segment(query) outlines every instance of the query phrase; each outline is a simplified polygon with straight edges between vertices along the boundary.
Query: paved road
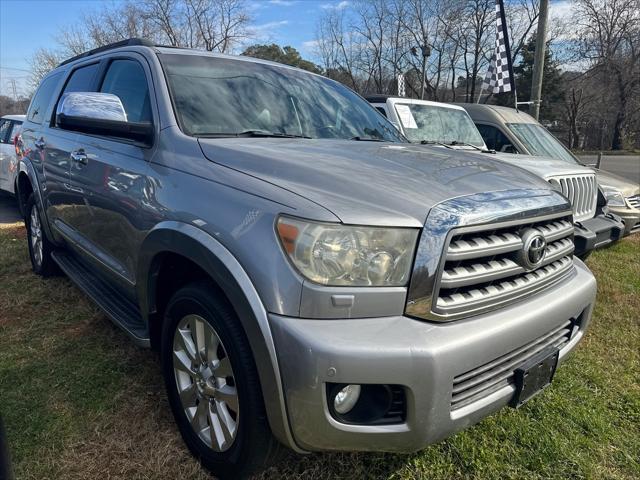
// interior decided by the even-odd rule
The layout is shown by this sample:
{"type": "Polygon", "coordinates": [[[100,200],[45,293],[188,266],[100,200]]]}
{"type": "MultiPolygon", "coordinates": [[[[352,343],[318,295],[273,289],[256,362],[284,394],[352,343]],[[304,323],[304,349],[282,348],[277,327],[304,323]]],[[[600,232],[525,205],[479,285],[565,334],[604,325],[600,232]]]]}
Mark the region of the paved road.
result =
{"type": "Polygon", "coordinates": [[[0,192],[0,224],[5,224],[14,223],[22,220],[19,214],[15,198],[7,194],[0,192]]]}
{"type": "MultiPolygon", "coordinates": [[[[640,184],[640,155],[610,155],[612,156],[603,155],[601,165],[601,169],[615,174],[635,183],[640,184]]],[[[586,155],[578,157],[585,163],[595,165],[597,159],[597,155],[586,155]]]]}

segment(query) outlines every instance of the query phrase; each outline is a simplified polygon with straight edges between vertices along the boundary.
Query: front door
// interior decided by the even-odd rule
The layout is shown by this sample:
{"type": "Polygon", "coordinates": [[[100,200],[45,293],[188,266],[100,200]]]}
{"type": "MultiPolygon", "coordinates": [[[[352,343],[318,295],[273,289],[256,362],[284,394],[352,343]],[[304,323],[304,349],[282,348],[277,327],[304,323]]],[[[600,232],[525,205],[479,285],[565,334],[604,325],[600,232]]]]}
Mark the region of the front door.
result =
{"type": "MultiPolygon", "coordinates": [[[[82,203],[76,215],[70,221],[70,226],[78,237],[79,247],[87,252],[106,268],[109,273],[114,273],[130,291],[134,286],[138,252],[144,236],[139,218],[144,180],[153,149],[125,139],[80,134],[78,144],[71,166],[71,187],[82,196],[82,203]]],[[[136,122],[152,122],[152,114],[147,76],[142,60],[132,57],[111,59],[97,91],[117,95],[121,100],[129,121],[136,122]]]]}

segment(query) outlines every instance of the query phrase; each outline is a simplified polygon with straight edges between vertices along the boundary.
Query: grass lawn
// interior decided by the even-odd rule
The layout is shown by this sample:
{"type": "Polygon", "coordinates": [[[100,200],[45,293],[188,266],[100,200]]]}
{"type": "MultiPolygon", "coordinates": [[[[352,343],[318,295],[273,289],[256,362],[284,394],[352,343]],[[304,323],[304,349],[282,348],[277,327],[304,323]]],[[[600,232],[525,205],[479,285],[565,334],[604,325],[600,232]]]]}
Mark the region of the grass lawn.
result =
{"type": "MultiPolygon", "coordinates": [[[[132,345],[125,335],[116,328],[65,278],[42,280],[31,273],[23,226],[0,226],[0,408],[8,433],[17,479],[209,478],[184,448],[171,418],[155,355],[132,345]]],[[[594,478],[640,479],[640,234],[594,254],[587,262],[598,278],[598,303],[590,331],[578,349],[558,371],[553,386],[518,412],[508,409],[453,437],[413,455],[369,454],[318,454],[307,456],[290,455],[281,464],[262,474],[262,478],[306,479],[345,478],[435,479],[466,478],[594,478]]]]}

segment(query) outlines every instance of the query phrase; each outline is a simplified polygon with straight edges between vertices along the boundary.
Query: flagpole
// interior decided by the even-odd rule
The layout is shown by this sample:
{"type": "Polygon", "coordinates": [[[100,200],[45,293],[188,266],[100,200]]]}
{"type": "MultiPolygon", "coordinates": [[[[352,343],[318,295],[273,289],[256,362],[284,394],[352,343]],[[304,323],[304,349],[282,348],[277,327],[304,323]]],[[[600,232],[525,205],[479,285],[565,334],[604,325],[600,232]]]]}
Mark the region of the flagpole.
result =
{"type": "Polygon", "coordinates": [[[508,63],[509,78],[512,91],[514,92],[515,105],[516,111],[518,107],[516,85],[512,62],[508,29],[504,7],[504,3],[503,0],[499,0],[501,21],[503,31],[504,45],[508,63]]]}
{"type": "Polygon", "coordinates": [[[479,94],[477,98],[477,99],[476,103],[479,104],[480,102],[481,97],[484,90],[484,80],[483,80],[479,94]]]}

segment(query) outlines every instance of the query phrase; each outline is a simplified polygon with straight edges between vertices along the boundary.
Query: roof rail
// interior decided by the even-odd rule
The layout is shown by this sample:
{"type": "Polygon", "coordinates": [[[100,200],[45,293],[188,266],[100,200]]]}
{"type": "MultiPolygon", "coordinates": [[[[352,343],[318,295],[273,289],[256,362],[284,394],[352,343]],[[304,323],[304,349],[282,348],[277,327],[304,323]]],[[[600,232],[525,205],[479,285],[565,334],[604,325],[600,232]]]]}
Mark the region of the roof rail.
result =
{"type": "Polygon", "coordinates": [[[87,57],[99,53],[113,49],[126,46],[144,46],[153,47],[156,45],[149,40],[145,39],[137,38],[131,38],[96,48],[70,58],[60,63],[58,67],[65,65],[79,59],[87,57]]]}

